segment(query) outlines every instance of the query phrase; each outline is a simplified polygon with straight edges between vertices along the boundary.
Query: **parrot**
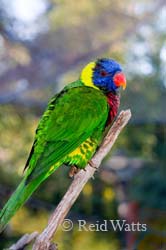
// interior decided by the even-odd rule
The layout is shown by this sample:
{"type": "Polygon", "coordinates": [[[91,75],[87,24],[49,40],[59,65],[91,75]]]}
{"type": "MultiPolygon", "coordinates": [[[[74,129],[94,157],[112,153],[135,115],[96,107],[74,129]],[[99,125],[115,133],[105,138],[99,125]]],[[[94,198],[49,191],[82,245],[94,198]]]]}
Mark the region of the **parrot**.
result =
{"type": "Polygon", "coordinates": [[[2,232],[10,220],[38,187],[46,179],[57,169],[62,165],[73,167],[79,170],[84,169],[91,159],[94,154],[101,143],[105,129],[112,123],[117,114],[120,103],[120,87],[126,89],[126,78],[121,66],[118,62],[110,58],[101,58],[88,63],[82,70],[77,80],[66,85],[59,93],[54,95],[50,100],[46,109],[39,122],[35,135],[32,147],[24,168],[24,174],[20,183],[3,208],[0,212],[0,232],[2,232]]]}

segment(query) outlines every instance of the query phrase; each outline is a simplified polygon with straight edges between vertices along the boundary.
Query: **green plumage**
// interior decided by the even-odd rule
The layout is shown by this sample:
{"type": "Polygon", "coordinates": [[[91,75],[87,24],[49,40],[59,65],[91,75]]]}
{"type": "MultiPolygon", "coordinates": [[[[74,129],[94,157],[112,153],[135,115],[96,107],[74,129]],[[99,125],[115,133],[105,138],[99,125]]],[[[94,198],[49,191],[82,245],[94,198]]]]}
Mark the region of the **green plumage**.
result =
{"type": "Polygon", "coordinates": [[[4,228],[7,223],[15,213],[24,203],[36,189],[40,184],[43,181],[60,166],[63,164],[75,165],[79,168],[84,168],[94,153],[101,139],[108,115],[108,106],[106,96],[100,91],[91,87],[84,86],[82,82],[79,80],[65,87],[63,91],[53,97],[49,103],[47,108],[40,121],[37,129],[33,146],[25,167],[26,171],[23,180],[0,213],[0,231],[4,228]]]}

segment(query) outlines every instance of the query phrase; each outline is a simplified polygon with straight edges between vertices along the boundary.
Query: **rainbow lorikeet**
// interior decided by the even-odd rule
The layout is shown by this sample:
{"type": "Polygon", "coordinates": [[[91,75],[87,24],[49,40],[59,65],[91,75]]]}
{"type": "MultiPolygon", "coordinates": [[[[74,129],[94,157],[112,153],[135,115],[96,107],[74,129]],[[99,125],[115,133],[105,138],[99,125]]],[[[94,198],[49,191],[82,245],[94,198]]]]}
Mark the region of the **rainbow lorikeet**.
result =
{"type": "Polygon", "coordinates": [[[120,65],[115,61],[111,59],[98,59],[97,61],[91,62],[84,67],[78,80],[69,84],[59,93],[54,96],[50,101],[47,108],[42,117],[37,128],[33,145],[28,159],[25,166],[26,171],[22,181],[16,190],[10,198],[0,213],[0,230],[1,232],[11,218],[43,181],[51,175],[57,168],[63,164],[71,166],[75,166],[79,169],[84,169],[88,162],[94,154],[101,141],[105,127],[112,122],[117,113],[120,101],[118,90],[121,85],[124,89],[126,86],[126,80],[120,65]]]}

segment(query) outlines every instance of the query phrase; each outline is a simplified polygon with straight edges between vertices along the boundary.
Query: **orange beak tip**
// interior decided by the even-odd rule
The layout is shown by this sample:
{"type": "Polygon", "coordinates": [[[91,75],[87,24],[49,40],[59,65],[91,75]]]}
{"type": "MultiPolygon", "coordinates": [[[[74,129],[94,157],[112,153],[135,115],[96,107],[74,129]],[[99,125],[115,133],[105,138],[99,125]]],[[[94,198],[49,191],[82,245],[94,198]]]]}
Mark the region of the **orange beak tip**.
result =
{"type": "Polygon", "coordinates": [[[125,81],[122,85],[122,89],[125,90],[127,85],[125,81]]]}

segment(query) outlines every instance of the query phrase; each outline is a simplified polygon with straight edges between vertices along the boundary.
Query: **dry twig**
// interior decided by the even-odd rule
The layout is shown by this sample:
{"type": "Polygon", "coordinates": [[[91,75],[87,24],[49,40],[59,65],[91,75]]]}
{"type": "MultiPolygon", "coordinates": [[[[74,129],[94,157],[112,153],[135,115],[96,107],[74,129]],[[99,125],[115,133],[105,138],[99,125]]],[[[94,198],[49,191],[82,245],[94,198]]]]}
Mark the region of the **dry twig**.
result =
{"type": "Polygon", "coordinates": [[[9,248],[9,250],[17,250],[24,249],[24,247],[30,243],[37,237],[38,233],[39,232],[34,232],[31,234],[26,234],[22,237],[21,238],[20,240],[9,248]]]}

